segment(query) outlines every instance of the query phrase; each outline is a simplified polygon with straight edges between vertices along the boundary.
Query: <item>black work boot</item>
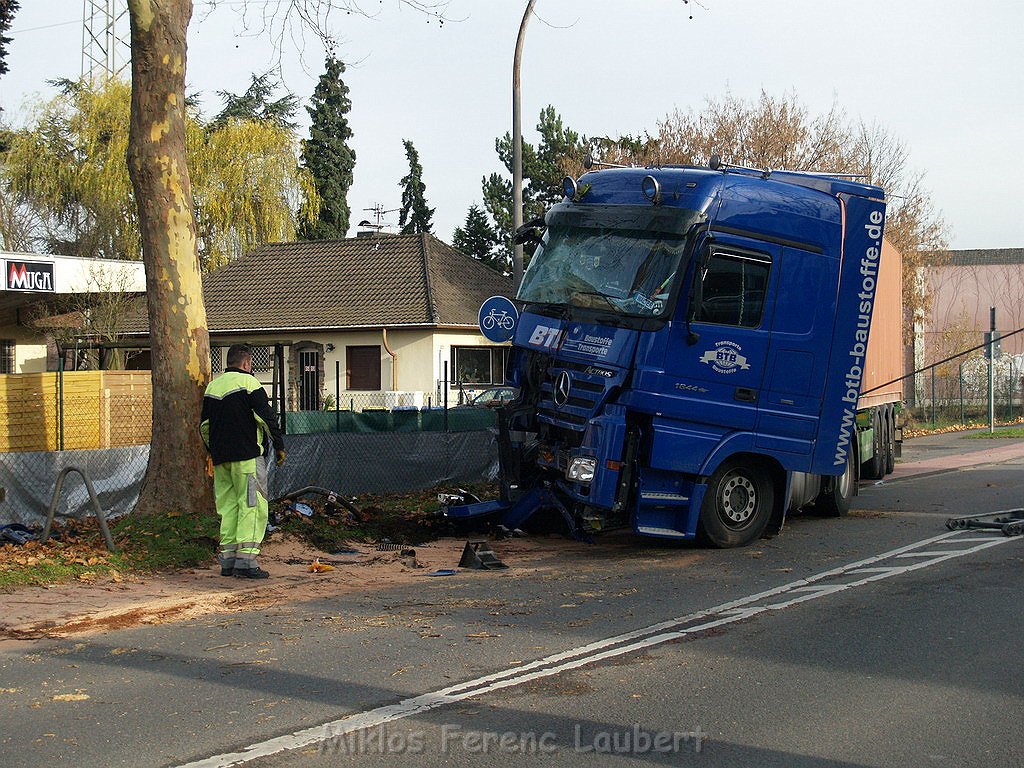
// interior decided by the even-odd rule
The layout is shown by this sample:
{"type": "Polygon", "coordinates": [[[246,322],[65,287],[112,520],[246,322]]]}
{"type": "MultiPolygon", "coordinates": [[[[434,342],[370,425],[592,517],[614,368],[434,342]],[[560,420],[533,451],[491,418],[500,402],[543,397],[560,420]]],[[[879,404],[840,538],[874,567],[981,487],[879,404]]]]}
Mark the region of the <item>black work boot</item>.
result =
{"type": "Polygon", "coordinates": [[[240,578],[257,579],[264,579],[269,578],[269,573],[266,571],[258,567],[242,568],[235,567],[233,570],[233,576],[240,578]]]}

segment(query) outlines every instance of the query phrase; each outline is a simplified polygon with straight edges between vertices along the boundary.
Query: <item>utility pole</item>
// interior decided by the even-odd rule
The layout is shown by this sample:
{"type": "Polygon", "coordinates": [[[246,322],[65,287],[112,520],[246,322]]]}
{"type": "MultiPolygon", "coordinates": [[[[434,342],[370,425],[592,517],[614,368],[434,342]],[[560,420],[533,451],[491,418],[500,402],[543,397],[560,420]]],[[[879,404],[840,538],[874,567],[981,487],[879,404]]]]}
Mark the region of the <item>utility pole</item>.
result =
{"type": "MultiPolygon", "coordinates": [[[[522,148],[521,105],[520,101],[521,81],[520,74],[522,53],[527,25],[535,4],[536,0],[529,0],[521,22],[515,49],[513,69],[513,104],[512,108],[513,126],[512,138],[513,148],[513,180],[512,184],[513,204],[513,234],[523,223],[522,186],[522,148]]],[[[514,245],[513,260],[513,291],[518,291],[523,277],[523,245],[514,245]]]]}
{"type": "Polygon", "coordinates": [[[994,398],[995,394],[994,379],[994,366],[996,334],[996,307],[990,307],[990,329],[987,352],[988,354],[988,391],[989,413],[989,428],[990,434],[994,433],[995,419],[995,409],[994,398]]]}
{"type": "Polygon", "coordinates": [[[82,78],[89,83],[103,83],[124,73],[130,62],[130,36],[127,0],[83,0],[82,78]]]}

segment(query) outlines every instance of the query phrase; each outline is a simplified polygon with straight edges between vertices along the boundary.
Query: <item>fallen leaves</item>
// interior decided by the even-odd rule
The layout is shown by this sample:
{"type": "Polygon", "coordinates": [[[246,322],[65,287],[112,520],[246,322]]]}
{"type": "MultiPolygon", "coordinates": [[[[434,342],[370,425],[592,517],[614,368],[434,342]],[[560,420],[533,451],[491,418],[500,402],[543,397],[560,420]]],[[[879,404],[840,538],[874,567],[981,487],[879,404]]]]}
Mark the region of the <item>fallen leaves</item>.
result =
{"type": "Polygon", "coordinates": [[[89,700],[91,698],[88,694],[80,693],[76,693],[72,694],[59,694],[52,697],[52,701],[73,702],[89,700]]]}
{"type": "Polygon", "coordinates": [[[54,533],[61,538],[52,538],[44,543],[37,540],[29,541],[22,545],[10,543],[0,545],[0,571],[37,571],[52,574],[55,569],[72,568],[95,568],[104,569],[111,564],[110,555],[102,541],[95,537],[80,534],[68,527],[58,527],[54,533]]]}

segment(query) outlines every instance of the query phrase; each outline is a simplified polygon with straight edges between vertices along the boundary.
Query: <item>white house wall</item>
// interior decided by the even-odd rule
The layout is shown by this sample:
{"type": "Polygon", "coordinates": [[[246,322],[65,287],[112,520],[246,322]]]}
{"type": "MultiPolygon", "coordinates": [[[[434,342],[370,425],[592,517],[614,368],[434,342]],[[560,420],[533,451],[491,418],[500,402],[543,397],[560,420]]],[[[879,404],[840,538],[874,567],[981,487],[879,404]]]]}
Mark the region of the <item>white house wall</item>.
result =
{"type": "MultiPolygon", "coordinates": [[[[294,345],[309,341],[322,347],[323,395],[333,397],[339,392],[343,408],[351,399],[357,407],[381,407],[396,399],[361,391],[351,391],[346,388],[346,347],[351,346],[379,346],[381,357],[381,392],[423,393],[416,398],[417,402],[437,404],[440,384],[444,375],[444,362],[451,364],[451,347],[456,346],[497,346],[474,330],[393,329],[388,331],[388,344],[397,356],[394,361],[385,349],[382,330],[374,330],[294,335],[277,334],[272,339],[262,340],[254,336],[245,340],[254,345],[271,345],[277,341],[294,345]],[[338,383],[337,372],[342,377],[338,383]]],[[[272,372],[255,372],[271,395],[272,372]]],[[[235,341],[213,337],[211,346],[223,348],[235,341]]]]}
{"type": "Polygon", "coordinates": [[[0,337],[11,339],[15,340],[15,372],[20,373],[38,373],[47,371],[47,347],[45,338],[27,328],[14,326],[16,327],[0,329],[0,337]]]}

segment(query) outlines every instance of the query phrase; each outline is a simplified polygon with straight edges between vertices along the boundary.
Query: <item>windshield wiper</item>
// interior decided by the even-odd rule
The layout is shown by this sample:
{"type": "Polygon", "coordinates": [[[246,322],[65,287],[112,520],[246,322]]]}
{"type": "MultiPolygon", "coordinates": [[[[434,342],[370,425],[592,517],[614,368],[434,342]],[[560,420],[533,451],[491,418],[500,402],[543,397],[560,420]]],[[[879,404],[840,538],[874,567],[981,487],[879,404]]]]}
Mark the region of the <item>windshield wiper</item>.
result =
{"type": "Polygon", "coordinates": [[[564,303],[524,299],[524,304],[544,308],[550,314],[547,316],[553,316],[563,320],[567,320],[571,319],[571,305],[564,303]]]}

